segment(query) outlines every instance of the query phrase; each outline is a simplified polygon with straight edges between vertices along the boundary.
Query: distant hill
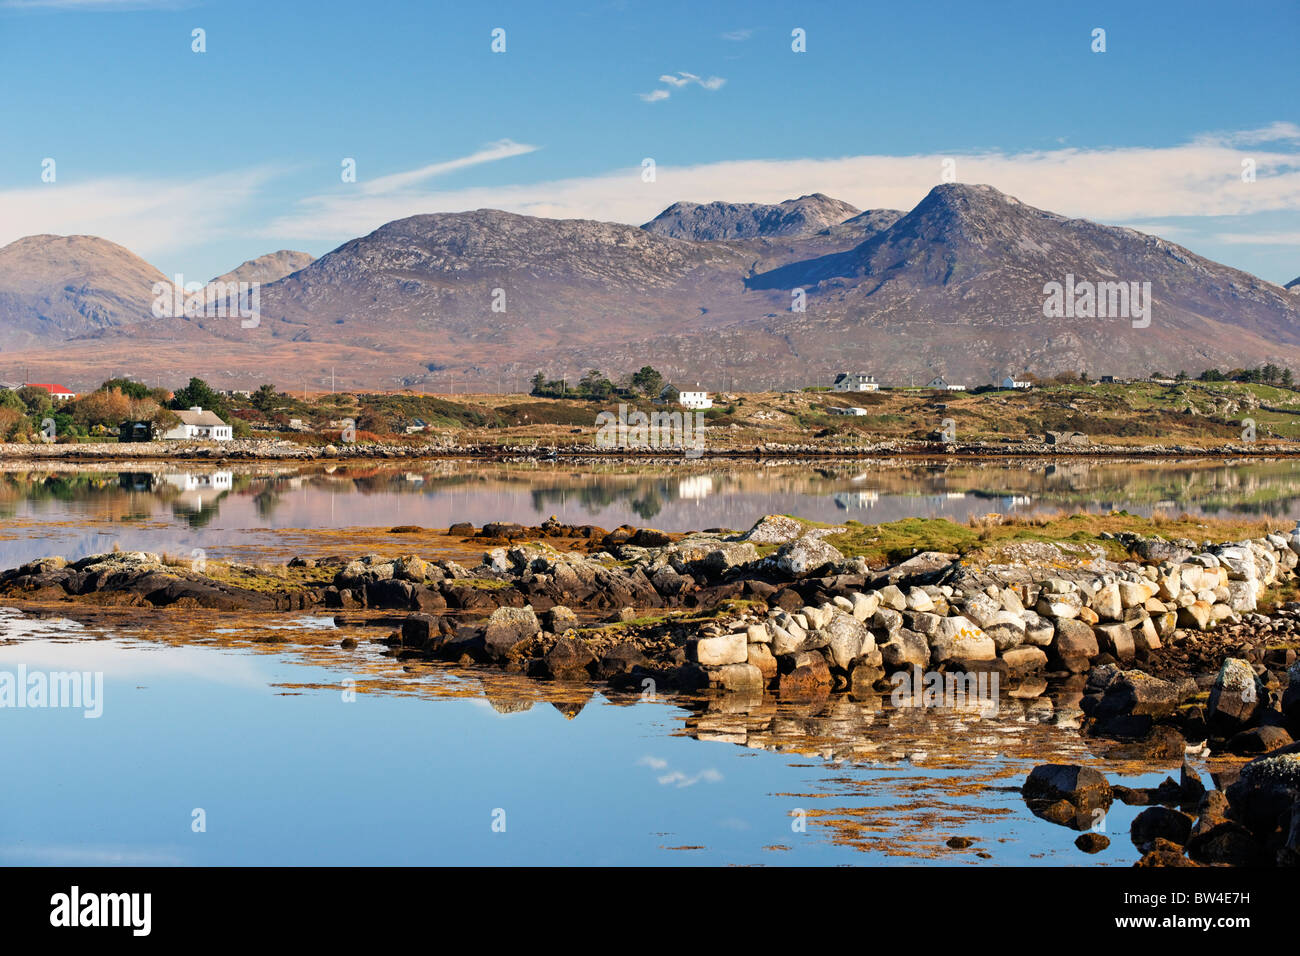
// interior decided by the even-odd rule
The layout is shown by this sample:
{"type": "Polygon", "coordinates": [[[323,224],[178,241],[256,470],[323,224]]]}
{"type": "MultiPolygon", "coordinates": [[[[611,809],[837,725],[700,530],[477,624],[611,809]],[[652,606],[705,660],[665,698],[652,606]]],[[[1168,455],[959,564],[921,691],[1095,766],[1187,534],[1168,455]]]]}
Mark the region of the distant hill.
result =
{"type": "Polygon", "coordinates": [[[81,384],[110,367],[172,382],[197,373],[224,387],[251,387],[264,380],[299,389],[337,373],[342,387],[519,388],[534,371],[574,378],[593,367],[613,376],[650,363],[676,379],[738,389],[800,385],[842,370],[869,372],[888,385],[927,381],[937,374],[972,386],[1028,370],[1045,377],[1065,370],[1126,376],[1274,362],[1300,369],[1300,297],[1271,283],[1196,255],[1156,236],[1038,210],[989,186],[949,184],[937,186],[911,211],[858,210],[819,193],[778,204],[674,204],[644,227],[584,220],[553,220],[490,210],[419,215],[389,223],[308,263],[284,252],[252,261],[229,275],[284,275],[261,286],[261,321],[252,329],[225,318],[137,320],[157,271],[113,244],[89,239],[109,260],[75,286],[90,316],[62,302],[74,259],[50,236],[21,256],[0,249],[0,289],[28,289],[0,301],[0,329],[21,329],[33,346],[22,357],[55,381],[81,384]],[[1044,315],[1045,286],[1077,282],[1150,283],[1152,320],[1138,329],[1129,318],[1044,315]]]}
{"type": "Polygon", "coordinates": [[[92,236],[37,235],[26,237],[0,248],[0,349],[5,351],[48,346],[91,335],[110,328],[128,326],[151,317],[154,282],[170,282],[159,270],[118,244],[92,236]]]}
{"type": "Polygon", "coordinates": [[[229,272],[212,279],[209,284],[220,282],[250,282],[269,283],[285,277],[309,265],[314,261],[314,257],[304,252],[288,250],[281,250],[248,260],[229,272]]]}

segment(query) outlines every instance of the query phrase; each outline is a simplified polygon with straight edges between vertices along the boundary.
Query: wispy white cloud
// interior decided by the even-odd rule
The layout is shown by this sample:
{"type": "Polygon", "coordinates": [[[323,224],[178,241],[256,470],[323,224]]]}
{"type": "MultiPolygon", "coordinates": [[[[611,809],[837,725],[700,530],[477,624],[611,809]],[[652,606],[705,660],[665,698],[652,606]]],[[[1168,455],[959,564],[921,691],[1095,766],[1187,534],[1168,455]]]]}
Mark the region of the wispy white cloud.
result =
{"type": "Polygon", "coordinates": [[[638,766],[645,766],[655,771],[669,771],[659,774],[656,778],[658,783],[665,786],[674,786],[681,788],[692,786],[700,782],[719,783],[725,778],[717,769],[707,768],[694,774],[688,774],[680,770],[668,770],[669,764],[667,760],[647,755],[640,758],[637,762],[638,766]]]}
{"type": "Polygon", "coordinates": [[[681,788],[692,786],[699,782],[718,783],[724,779],[722,774],[715,769],[709,768],[692,775],[687,774],[681,771],[671,771],[656,778],[659,784],[667,786],[674,786],[681,788]]]}
{"type": "Polygon", "coordinates": [[[753,30],[745,28],[735,30],[722,33],[721,38],[729,41],[740,42],[747,40],[753,35],[753,30]]]}
{"type": "MultiPolygon", "coordinates": [[[[726,82],[725,78],[714,76],[704,78],[692,73],[679,71],[675,74],[664,74],[660,76],[658,81],[676,89],[681,89],[689,85],[694,84],[710,91],[715,91],[721,88],[726,82]]],[[[637,95],[645,102],[656,102],[668,99],[671,95],[670,90],[662,89],[657,89],[648,93],[641,93],[637,95]]]]}
{"type": "MultiPolygon", "coordinates": [[[[287,172],[282,168],[257,168],[188,180],[163,181],[131,178],[77,179],[75,170],[56,165],[56,181],[0,191],[0,207],[6,211],[0,222],[0,246],[27,235],[44,233],[97,235],[111,240],[146,258],[223,238],[247,236],[251,224],[265,221],[257,206],[268,197],[271,181],[287,172]]],[[[465,156],[360,182],[354,192],[331,207],[340,210],[355,202],[357,208],[409,208],[422,202],[417,188],[436,177],[535,151],[540,147],[502,139],[465,156]]],[[[303,201],[303,209],[313,208],[312,198],[303,201]]],[[[40,175],[40,167],[33,166],[33,181],[40,175]]]]}
{"type": "Polygon", "coordinates": [[[1215,240],[1226,244],[1243,245],[1274,245],[1285,246],[1289,245],[1300,246],[1300,232],[1262,232],[1260,233],[1219,233],[1214,236],[1215,240]]]}
{"type": "Polygon", "coordinates": [[[1135,223],[1133,229],[1160,234],[1159,221],[1172,217],[1189,217],[1177,227],[1195,233],[1195,222],[1210,217],[1283,211],[1300,212],[1300,152],[1252,151],[1260,175],[1254,183],[1240,181],[1242,152],[1227,146],[1191,143],[1166,147],[1134,148],[1067,148],[1019,153],[985,152],[970,154],[863,155],[828,159],[738,160],[688,166],[658,165],[656,183],[642,182],[640,165],[587,176],[541,182],[380,196],[325,194],[305,198],[296,209],[270,223],[266,231],[278,239],[343,239],[368,232],[388,221],[421,212],[454,211],[491,207],[528,215],[643,223],[677,200],[773,202],[820,191],[863,208],[911,209],[941,178],[944,158],[954,159],[958,182],[987,183],[1032,205],[1058,213],[1112,223],[1135,223]]]}
{"type": "MultiPolygon", "coordinates": [[[[284,171],[258,168],[185,180],[164,180],[124,177],[79,179],[75,169],[56,165],[57,181],[0,191],[0,246],[32,233],[87,234],[108,238],[143,256],[234,235],[246,234],[248,222],[258,217],[254,203],[269,182],[284,171]]],[[[33,168],[33,181],[39,176],[40,168],[33,168]]]]}
{"type": "Polygon", "coordinates": [[[1248,130],[1230,131],[1218,131],[1201,134],[1193,141],[1199,145],[1222,146],[1248,146],[1268,143],[1279,144],[1289,143],[1300,144],[1300,125],[1287,121],[1276,121],[1266,126],[1248,130]]]}
{"type": "Polygon", "coordinates": [[[186,859],[169,848],[154,849],[119,846],[94,846],[82,844],[56,845],[34,845],[14,844],[0,846],[0,859],[19,865],[62,866],[174,866],[183,864],[186,859]]]}
{"type": "Polygon", "coordinates": [[[538,147],[530,145],[517,143],[507,138],[490,144],[467,156],[428,165],[412,170],[381,177],[362,183],[362,192],[368,195],[380,195],[389,194],[436,177],[475,166],[537,151],[538,147]]]}
{"type": "MultiPolygon", "coordinates": [[[[721,88],[727,82],[724,78],[713,76],[707,78],[703,78],[695,74],[683,72],[679,72],[678,75],[682,82],[676,85],[685,85],[691,83],[698,85],[707,90],[713,91],[721,88]]],[[[661,81],[667,79],[667,77],[661,77],[661,81]]]]}
{"type": "MultiPolygon", "coordinates": [[[[436,177],[538,149],[506,139],[461,157],[359,183],[356,189],[333,187],[295,199],[284,192],[284,169],[255,169],[182,181],[123,178],[76,181],[73,171],[60,166],[57,184],[38,184],[39,168],[33,168],[33,185],[0,191],[0,245],[33,233],[80,233],[104,236],[146,257],[237,236],[253,238],[273,249],[304,240],[335,243],[368,233],[387,222],[420,213],[496,208],[528,215],[643,224],[676,200],[774,202],[819,191],[864,208],[911,209],[941,178],[944,159],[953,158],[958,182],[989,184],[1032,205],[1067,215],[1120,224],[1194,245],[1197,240],[1250,247],[1295,242],[1291,222],[1270,216],[1267,228],[1252,234],[1251,223],[1215,224],[1213,217],[1300,212],[1300,150],[1295,148],[1243,149],[1226,144],[1222,133],[1213,143],[1204,137],[1168,147],[1064,148],[1037,151],[855,156],[782,160],[746,159],[682,166],[659,163],[654,184],[642,181],[640,163],[583,176],[489,186],[436,187],[436,177]],[[1241,182],[1241,159],[1256,160],[1256,181],[1241,182]],[[261,211],[270,200],[277,202],[274,215],[261,211]]],[[[1288,132],[1286,123],[1229,134],[1242,143],[1288,132]]],[[[246,258],[266,250],[252,248],[246,258]]]]}

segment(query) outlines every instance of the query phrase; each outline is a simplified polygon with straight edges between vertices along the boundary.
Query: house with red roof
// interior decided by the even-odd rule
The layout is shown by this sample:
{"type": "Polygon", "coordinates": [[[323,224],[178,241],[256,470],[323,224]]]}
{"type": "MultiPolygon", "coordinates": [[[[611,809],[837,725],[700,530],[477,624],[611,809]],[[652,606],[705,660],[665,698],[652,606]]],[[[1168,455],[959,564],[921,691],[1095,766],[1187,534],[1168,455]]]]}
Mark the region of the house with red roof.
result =
{"type": "Polygon", "coordinates": [[[67,387],[58,384],[42,383],[27,383],[22,387],[31,387],[43,389],[50,393],[52,398],[57,401],[71,400],[76,398],[77,394],[67,387]]]}

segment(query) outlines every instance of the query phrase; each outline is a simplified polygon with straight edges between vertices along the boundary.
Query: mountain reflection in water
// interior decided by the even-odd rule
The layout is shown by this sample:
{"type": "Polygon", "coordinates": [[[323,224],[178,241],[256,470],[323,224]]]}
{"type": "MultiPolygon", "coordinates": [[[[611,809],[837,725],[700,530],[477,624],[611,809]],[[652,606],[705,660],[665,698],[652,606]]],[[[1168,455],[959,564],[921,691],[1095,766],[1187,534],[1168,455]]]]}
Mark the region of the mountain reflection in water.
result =
{"type": "MultiPolygon", "coordinates": [[[[635,863],[1131,865],[1137,856],[1126,831],[1138,808],[1112,806],[1104,824],[1113,841],[1100,855],[1086,856],[1074,847],[1075,832],[1033,817],[1017,789],[1035,763],[1097,761],[1077,731],[1079,687],[1033,684],[970,707],[898,707],[889,697],[780,700],[768,695],[652,696],[399,658],[371,640],[387,631],[315,616],[228,616],[202,640],[136,624],[92,625],[24,618],[0,608],[0,669],[93,670],[104,673],[103,715],[94,721],[68,711],[10,710],[12,732],[0,737],[0,755],[17,783],[0,791],[0,862],[244,864],[635,863]],[[206,809],[208,833],[190,831],[192,808],[206,809]],[[504,836],[490,827],[497,810],[509,821],[504,836]],[[74,751],[79,759],[49,762],[48,753],[74,751]],[[953,836],[973,841],[959,850],[947,846],[953,836]]],[[[1112,780],[1154,787],[1176,763],[1107,765],[1112,780]]]]}
{"type": "Polygon", "coordinates": [[[216,557],[270,542],[266,532],[282,529],[385,527],[401,524],[446,528],[454,522],[507,520],[537,525],[554,513],[564,522],[612,527],[627,523],[678,531],[714,527],[747,528],[764,513],[787,513],[818,521],[879,523],[910,517],[946,517],[959,521],[991,512],[1006,514],[1085,510],[1300,517],[1300,460],[1220,461],[1015,460],[990,462],[889,460],[756,463],[701,461],[644,464],[441,461],[403,463],[277,464],[182,468],[176,463],[95,464],[70,467],[29,463],[0,465],[0,562],[7,566],[55,552],[71,558],[112,547],[186,553],[197,547],[216,557]]]}

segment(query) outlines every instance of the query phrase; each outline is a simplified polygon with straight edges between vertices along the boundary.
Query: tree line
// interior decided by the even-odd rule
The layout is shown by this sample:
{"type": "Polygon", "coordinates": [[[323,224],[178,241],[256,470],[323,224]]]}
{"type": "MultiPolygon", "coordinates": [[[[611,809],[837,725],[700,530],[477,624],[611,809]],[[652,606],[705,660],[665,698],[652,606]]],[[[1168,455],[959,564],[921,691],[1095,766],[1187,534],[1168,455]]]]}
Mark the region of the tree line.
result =
{"type": "Polygon", "coordinates": [[[658,396],[666,383],[664,376],[651,366],[646,365],[636,372],[623,376],[615,383],[597,369],[588,370],[575,384],[563,379],[547,379],[543,372],[539,371],[532,377],[530,394],[537,397],[603,400],[612,396],[653,398],[658,396]]]}

